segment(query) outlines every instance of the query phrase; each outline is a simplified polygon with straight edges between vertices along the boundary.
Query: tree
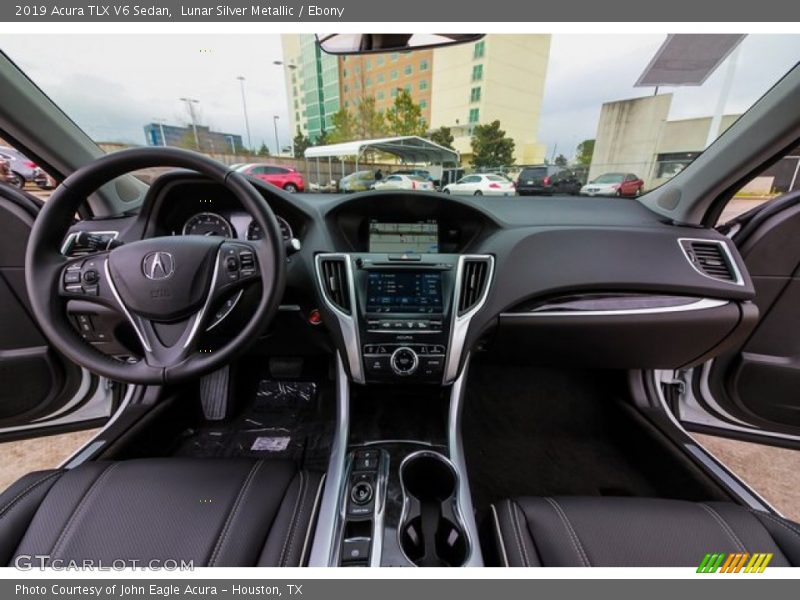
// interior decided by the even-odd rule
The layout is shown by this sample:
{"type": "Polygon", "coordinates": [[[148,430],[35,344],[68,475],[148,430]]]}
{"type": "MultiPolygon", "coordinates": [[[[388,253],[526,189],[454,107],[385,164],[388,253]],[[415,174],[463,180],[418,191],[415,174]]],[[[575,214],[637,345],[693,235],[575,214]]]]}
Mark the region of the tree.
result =
{"type": "Polygon", "coordinates": [[[345,107],[341,107],[330,119],[334,129],[328,136],[328,143],[337,143],[350,141],[356,139],[356,124],[355,120],[349,111],[345,107]]]}
{"type": "Polygon", "coordinates": [[[294,158],[303,158],[306,149],[311,146],[311,140],[306,136],[302,133],[299,126],[297,126],[297,131],[295,137],[293,138],[293,142],[294,158]]]}
{"type": "Polygon", "coordinates": [[[422,110],[420,106],[414,102],[409,92],[404,89],[400,89],[396,97],[393,105],[387,112],[386,119],[390,133],[397,136],[420,136],[424,135],[427,129],[427,124],[425,120],[422,116],[422,110]]]}
{"type": "Polygon", "coordinates": [[[442,126],[437,129],[432,131],[429,136],[429,140],[446,148],[453,150],[454,135],[453,137],[450,127],[442,126]]]}
{"type": "Polygon", "coordinates": [[[180,139],[177,143],[177,147],[181,148],[194,150],[198,150],[197,144],[192,130],[190,129],[182,135],[180,139]]]}
{"type": "Polygon", "coordinates": [[[506,132],[500,129],[500,123],[498,119],[491,123],[474,126],[471,144],[473,154],[471,164],[476,169],[510,166],[514,164],[514,153],[515,143],[513,139],[506,137],[506,132]]]}
{"type": "Polygon", "coordinates": [[[257,153],[258,156],[266,157],[270,157],[270,152],[268,148],[264,142],[262,140],[262,143],[257,153]]]}
{"type": "Polygon", "coordinates": [[[581,142],[576,149],[576,161],[579,165],[587,167],[591,164],[595,146],[595,139],[589,139],[581,142]]]}
{"type": "Polygon", "coordinates": [[[330,143],[330,136],[327,131],[323,129],[320,134],[313,143],[314,146],[322,146],[326,145],[330,143]]]}
{"type": "Polygon", "coordinates": [[[561,167],[565,167],[568,165],[568,161],[567,157],[562,154],[559,154],[554,160],[554,164],[557,166],[561,167]]]}
{"type": "Polygon", "coordinates": [[[382,137],[386,135],[386,120],[383,112],[376,109],[376,101],[374,96],[365,96],[360,100],[356,109],[355,121],[356,137],[360,139],[373,139],[382,137]]]}

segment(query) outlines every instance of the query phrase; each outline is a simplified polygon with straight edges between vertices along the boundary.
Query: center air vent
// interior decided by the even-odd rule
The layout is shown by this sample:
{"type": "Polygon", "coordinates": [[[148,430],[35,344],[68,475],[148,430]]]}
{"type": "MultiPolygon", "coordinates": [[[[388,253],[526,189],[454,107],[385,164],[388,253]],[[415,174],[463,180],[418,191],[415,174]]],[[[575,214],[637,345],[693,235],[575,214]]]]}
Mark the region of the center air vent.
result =
{"type": "Polygon", "coordinates": [[[460,288],[458,307],[458,314],[459,316],[467,312],[476,306],[481,300],[488,284],[489,269],[490,263],[488,258],[469,258],[464,260],[460,288]]]}
{"type": "Polygon", "coordinates": [[[320,259],[320,274],[322,281],[323,291],[329,301],[344,313],[350,314],[351,307],[347,275],[347,263],[345,257],[326,257],[320,259]]]}
{"type": "Polygon", "coordinates": [[[707,277],[721,281],[733,283],[740,283],[729,249],[724,242],[716,241],[689,239],[681,239],[680,243],[685,255],[696,270],[707,277]]]}

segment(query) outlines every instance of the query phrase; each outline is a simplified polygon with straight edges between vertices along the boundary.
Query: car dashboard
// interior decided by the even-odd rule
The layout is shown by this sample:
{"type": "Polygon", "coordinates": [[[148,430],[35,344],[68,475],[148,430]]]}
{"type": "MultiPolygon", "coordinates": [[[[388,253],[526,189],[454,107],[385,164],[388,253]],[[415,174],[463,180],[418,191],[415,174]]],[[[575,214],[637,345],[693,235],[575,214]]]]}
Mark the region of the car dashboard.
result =
{"type": "MultiPolygon", "coordinates": [[[[457,378],[470,352],[483,351],[509,362],[632,369],[693,366],[725,350],[749,332],[757,319],[753,286],[733,243],[715,231],[666,223],[636,200],[611,198],[503,198],[487,200],[423,192],[367,192],[350,195],[291,195],[256,181],[252,182],[275,213],[287,251],[287,284],[281,312],[257,351],[266,354],[321,352],[340,354],[351,379],[357,383],[408,383],[449,386],[457,378]]],[[[252,241],[261,235],[249,216],[225,188],[187,172],[173,172],[157,179],[136,217],[79,222],[72,231],[116,232],[117,243],[148,237],[179,235],[216,235],[252,241]]],[[[123,323],[105,323],[110,318],[84,302],[70,308],[79,329],[89,316],[95,330],[86,339],[112,355],[125,357],[138,352],[123,323]]],[[[211,347],[245,319],[259,290],[253,289],[218,306],[206,342],[211,347]]]]}

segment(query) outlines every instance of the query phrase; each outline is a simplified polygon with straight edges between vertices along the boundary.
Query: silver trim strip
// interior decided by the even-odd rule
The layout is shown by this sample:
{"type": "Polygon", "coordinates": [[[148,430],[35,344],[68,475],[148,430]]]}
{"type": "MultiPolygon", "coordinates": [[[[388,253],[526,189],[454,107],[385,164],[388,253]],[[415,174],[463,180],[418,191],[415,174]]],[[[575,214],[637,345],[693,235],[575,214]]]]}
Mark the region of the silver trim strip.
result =
{"type": "Polygon", "coordinates": [[[325,477],[325,486],[309,562],[309,566],[323,567],[334,565],[336,547],[334,545],[340,526],[339,506],[345,483],[345,463],[347,455],[347,446],[349,431],[349,381],[343,365],[341,355],[337,353],[336,364],[337,407],[336,424],[327,471],[325,477]]]}
{"type": "Polygon", "coordinates": [[[215,267],[204,305],[196,315],[190,331],[183,345],[183,349],[188,348],[193,341],[205,316],[205,314],[210,306],[213,299],[219,272],[222,268],[221,262],[222,250],[220,246],[215,261],[215,267]]]}
{"type": "Polygon", "coordinates": [[[454,286],[450,334],[442,384],[446,385],[452,382],[457,377],[466,338],[471,320],[474,316],[484,306],[493,281],[495,258],[490,255],[460,255],[458,262],[454,286]],[[482,296],[472,308],[461,316],[458,315],[458,304],[460,299],[464,265],[467,260],[486,261],[489,266],[486,283],[482,296]]]}
{"type": "Polygon", "coordinates": [[[452,385],[450,397],[450,406],[448,422],[448,443],[450,459],[458,474],[458,491],[456,499],[457,510],[464,526],[468,541],[468,555],[463,567],[480,567],[484,565],[474,513],[469,484],[461,434],[461,418],[463,406],[463,400],[470,359],[469,353],[465,358],[465,364],[461,374],[452,385]]]}
{"type": "Polygon", "coordinates": [[[364,383],[364,377],[361,356],[361,349],[357,318],[358,309],[356,301],[354,278],[351,255],[344,253],[325,253],[315,256],[315,267],[320,294],[326,304],[336,317],[345,343],[349,369],[352,380],[357,383],[364,383]],[[321,264],[325,259],[338,260],[344,260],[346,266],[345,271],[347,279],[347,288],[350,299],[351,315],[347,314],[337,307],[328,297],[323,279],[321,264]]]}
{"type": "Polygon", "coordinates": [[[710,309],[727,305],[731,302],[726,300],[703,298],[691,303],[681,305],[628,309],[590,310],[585,311],[575,310],[555,310],[520,312],[505,312],[500,314],[500,318],[563,317],[602,316],[617,316],[640,315],[672,313],[710,309]]]}
{"type": "Polygon", "coordinates": [[[145,351],[152,352],[150,345],[146,338],[140,330],[138,324],[122,301],[111,277],[108,258],[104,262],[104,269],[106,280],[113,295],[120,308],[132,326],[145,351]]]}
{"type": "Polygon", "coordinates": [[[677,429],[693,440],[695,447],[701,451],[694,450],[692,446],[687,444],[683,447],[696,458],[728,487],[729,491],[737,496],[741,502],[756,510],[781,514],[718,458],[690,435],[668,407],[661,385],[662,381],[673,381],[672,371],[656,370],[647,372],[653,379],[653,384],[657,398],[662,410],[677,429]]]}
{"type": "Polygon", "coordinates": [[[71,469],[81,464],[85,461],[106,443],[99,439],[113,424],[117,422],[130,403],[136,391],[141,386],[132,385],[128,385],[122,401],[117,409],[101,429],[90,439],[62,462],[58,468],[64,468],[71,469]],[[93,452],[86,452],[90,450],[93,452]]]}
{"type": "Polygon", "coordinates": [[[732,254],[728,245],[724,242],[720,240],[716,240],[700,238],[678,238],[677,242],[680,249],[687,261],[694,270],[701,275],[714,281],[725,284],[731,284],[740,286],[744,286],[744,278],[732,254]],[[729,264],[733,270],[735,281],[731,282],[725,281],[711,276],[698,269],[692,261],[682,243],[683,242],[690,242],[709,243],[718,245],[727,258],[729,264]]]}
{"type": "Polygon", "coordinates": [[[376,481],[375,500],[375,505],[369,566],[372,567],[380,567],[382,559],[383,542],[385,531],[384,525],[386,501],[390,463],[390,458],[387,452],[379,451],[381,456],[381,464],[379,465],[378,474],[376,481]]]}

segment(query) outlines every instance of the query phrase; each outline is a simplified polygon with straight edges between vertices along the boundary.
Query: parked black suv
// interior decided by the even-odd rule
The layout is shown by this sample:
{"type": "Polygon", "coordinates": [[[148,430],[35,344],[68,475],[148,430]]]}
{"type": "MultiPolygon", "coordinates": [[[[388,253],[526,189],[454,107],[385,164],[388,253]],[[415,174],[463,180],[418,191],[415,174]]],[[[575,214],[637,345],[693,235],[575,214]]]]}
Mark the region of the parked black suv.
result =
{"type": "Polygon", "coordinates": [[[521,170],[516,183],[517,190],[519,195],[543,194],[547,195],[558,194],[578,194],[582,185],[580,178],[572,171],[563,167],[548,165],[527,166],[521,170]]]}

